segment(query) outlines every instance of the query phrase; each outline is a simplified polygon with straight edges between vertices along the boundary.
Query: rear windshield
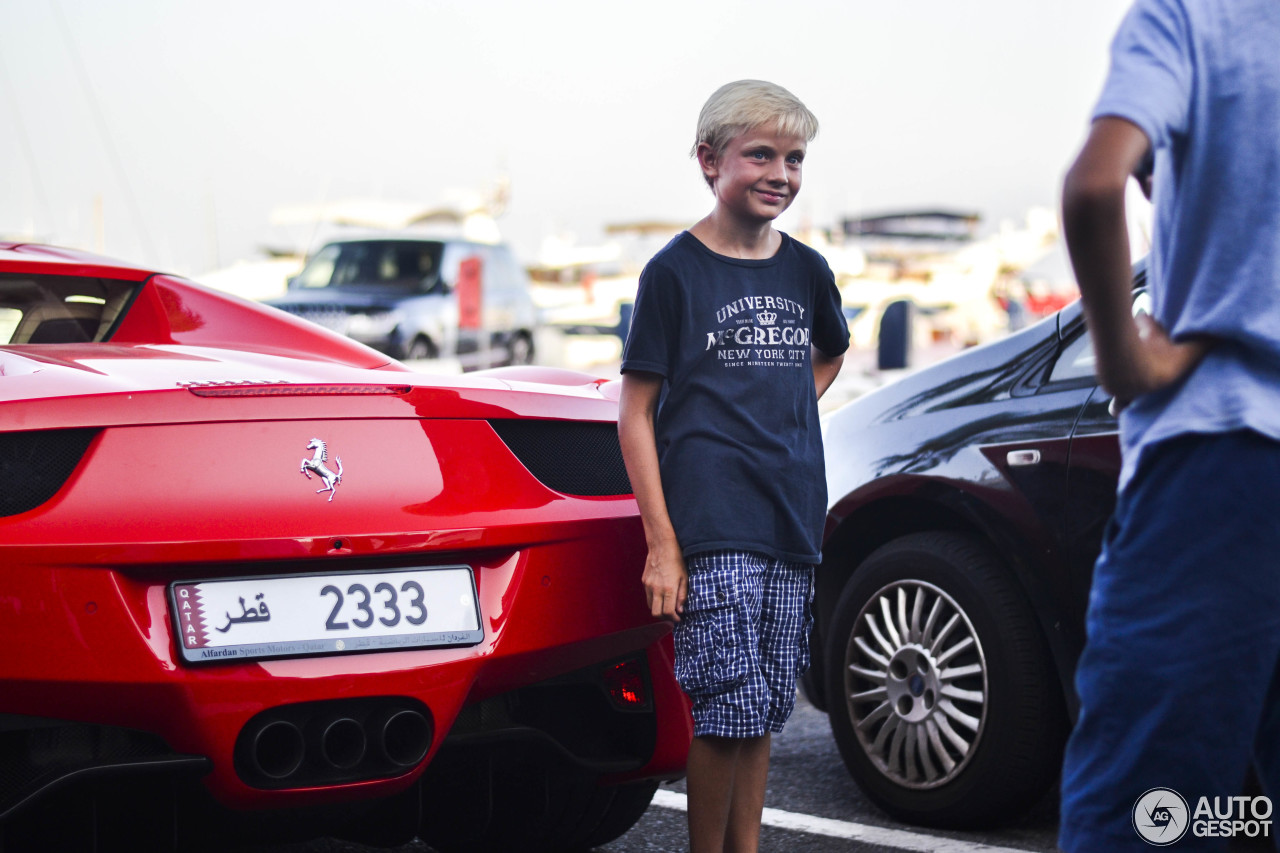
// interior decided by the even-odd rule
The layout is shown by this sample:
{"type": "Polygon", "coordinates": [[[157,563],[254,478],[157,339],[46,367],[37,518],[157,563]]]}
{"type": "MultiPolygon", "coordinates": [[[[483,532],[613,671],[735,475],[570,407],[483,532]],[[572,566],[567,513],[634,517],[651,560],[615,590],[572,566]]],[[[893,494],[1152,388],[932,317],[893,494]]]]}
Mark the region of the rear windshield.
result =
{"type": "Polygon", "coordinates": [[[58,344],[106,341],[120,315],[142,283],[83,277],[12,274],[0,274],[0,344],[58,344]]]}
{"type": "Polygon", "coordinates": [[[437,242],[384,240],[335,243],[324,246],[307,264],[293,283],[294,287],[317,288],[360,286],[399,289],[408,292],[431,292],[440,287],[440,263],[443,245],[437,242]]]}

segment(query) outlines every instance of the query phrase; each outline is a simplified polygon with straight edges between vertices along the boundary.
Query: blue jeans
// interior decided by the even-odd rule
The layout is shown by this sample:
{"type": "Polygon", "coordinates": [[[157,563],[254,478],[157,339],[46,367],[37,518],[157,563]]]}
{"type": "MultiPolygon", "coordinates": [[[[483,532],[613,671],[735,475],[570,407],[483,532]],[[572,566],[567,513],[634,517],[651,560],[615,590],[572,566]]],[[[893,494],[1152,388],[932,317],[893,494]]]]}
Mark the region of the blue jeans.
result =
{"type": "MultiPolygon", "coordinates": [[[[1134,478],[1121,495],[1094,576],[1087,617],[1088,640],[1075,677],[1082,711],[1067,748],[1063,772],[1060,846],[1068,852],[1151,849],[1134,828],[1133,806],[1151,788],[1171,788],[1187,800],[1187,814],[1172,819],[1191,821],[1199,798],[1239,796],[1250,762],[1255,761],[1264,788],[1273,798],[1280,794],[1280,690],[1276,673],[1280,655],[1280,444],[1248,430],[1233,433],[1179,436],[1146,450],[1134,478]]],[[[1190,830],[1174,848],[1189,850],[1220,849],[1225,841],[1196,837],[1190,830]]]]}

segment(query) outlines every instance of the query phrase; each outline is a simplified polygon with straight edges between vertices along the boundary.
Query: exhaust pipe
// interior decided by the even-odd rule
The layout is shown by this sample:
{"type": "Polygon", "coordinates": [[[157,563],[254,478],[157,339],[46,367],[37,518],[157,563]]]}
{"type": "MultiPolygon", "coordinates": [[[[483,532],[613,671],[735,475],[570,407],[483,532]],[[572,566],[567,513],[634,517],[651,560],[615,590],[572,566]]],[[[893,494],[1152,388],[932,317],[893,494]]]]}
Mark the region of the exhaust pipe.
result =
{"type": "Polygon", "coordinates": [[[367,739],[363,726],[357,721],[349,717],[338,717],[325,724],[320,735],[320,754],[329,766],[342,770],[349,770],[360,764],[366,755],[367,739]]]}
{"type": "Polygon", "coordinates": [[[360,697],[347,699],[314,701],[276,707],[262,711],[247,722],[237,738],[233,756],[237,775],[252,787],[271,790],[362,781],[401,775],[422,762],[432,746],[434,731],[431,712],[424,704],[407,697],[360,697]]]}
{"type": "Polygon", "coordinates": [[[274,720],[264,725],[252,734],[249,752],[250,759],[255,770],[271,780],[284,780],[301,768],[305,752],[304,738],[301,729],[292,723],[284,720],[274,720]]]}
{"type": "Polygon", "coordinates": [[[424,758],[430,748],[432,737],[432,725],[425,715],[418,711],[409,709],[399,709],[383,718],[376,734],[383,756],[392,764],[398,767],[409,767],[417,764],[424,758]]]}

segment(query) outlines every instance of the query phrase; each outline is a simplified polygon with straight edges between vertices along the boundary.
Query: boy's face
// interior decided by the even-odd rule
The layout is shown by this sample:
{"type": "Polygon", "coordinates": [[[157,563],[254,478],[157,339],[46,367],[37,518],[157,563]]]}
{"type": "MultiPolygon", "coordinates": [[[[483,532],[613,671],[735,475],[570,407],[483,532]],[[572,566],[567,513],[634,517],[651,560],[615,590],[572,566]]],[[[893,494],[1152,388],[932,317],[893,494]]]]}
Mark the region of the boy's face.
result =
{"type": "Polygon", "coordinates": [[[705,175],[711,180],[718,207],[736,219],[753,224],[771,221],[788,208],[800,190],[806,142],[803,136],[781,135],[774,126],[762,126],[748,131],[732,139],[721,155],[716,155],[705,143],[699,147],[698,156],[705,175]]]}

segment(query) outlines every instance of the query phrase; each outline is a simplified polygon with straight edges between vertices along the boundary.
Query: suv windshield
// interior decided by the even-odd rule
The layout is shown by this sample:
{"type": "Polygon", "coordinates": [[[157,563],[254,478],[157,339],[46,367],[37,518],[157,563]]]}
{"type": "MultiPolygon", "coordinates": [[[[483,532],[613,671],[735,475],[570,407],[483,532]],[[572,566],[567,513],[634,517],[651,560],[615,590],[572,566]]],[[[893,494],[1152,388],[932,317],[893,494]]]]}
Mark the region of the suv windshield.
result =
{"type": "Polygon", "coordinates": [[[105,340],[122,310],[140,285],[132,282],[70,276],[0,274],[0,344],[36,344],[93,342],[105,340]]]}
{"type": "Polygon", "coordinates": [[[312,258],[294,281],[292,286],[312,289],[336,287],[365,286],[425,293],[441,288],[440,267],[442,244],[438,242],[402,240],[369,240],[327,244],[312,258]]]}

